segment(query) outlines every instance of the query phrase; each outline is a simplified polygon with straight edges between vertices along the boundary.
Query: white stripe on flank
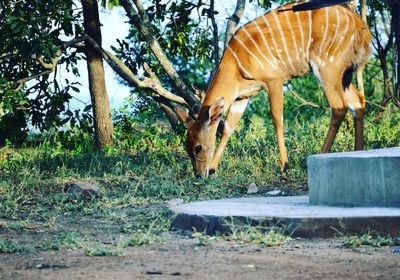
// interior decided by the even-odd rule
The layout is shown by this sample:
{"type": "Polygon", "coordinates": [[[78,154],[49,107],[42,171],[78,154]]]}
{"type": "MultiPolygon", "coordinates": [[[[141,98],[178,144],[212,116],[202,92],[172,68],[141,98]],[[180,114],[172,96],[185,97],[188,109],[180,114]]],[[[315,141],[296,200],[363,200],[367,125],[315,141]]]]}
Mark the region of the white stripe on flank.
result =
{"type": "Polygon", "coordinates": [[[308,11],[307,13],[309,28],[309,36],[308,45],[306,50],[307,56],[307,60],[309,60],[310,48],[312,40],[312,11],[308,11]]]}
{"type": "Polygon", "coordinates": [[[336,20],[335,33],[332,40],[332,41],[330,45],[328,49],[327,47],[327,52],[330,53],[330,51],[332,48],[334,43],[335,43],[339,28],[339,24],[340,18],[338,17],[340,17],[339,13],[338,9],[339,10],[337,6],[333,7],[335,8],[336,20]]]}
{"type": "Polygon", "coordinates": [[[341,35],[340,39],[335,49],[332,53],[335,56],[336,51],[341,49],[342,48],[342,44],[344,40],[344,38],[349,34],[347,34],[349,30],[349,22],[347,10],[345,10],[345,25],[345,29],[341,35]]]}
{"type": "Polygon", "coordinates": [[[275,65],[266,57],[260,48],[251,35],[244,26],[242,29],[244,32],[255,46],[257,50],[268,64],[274,68],[277,69],[275,65]]]}
{"type": "Polygon", "coordinates": [[[325,30],[324,34],[320,47],[319,55],[322,60],[323,60],[323,49],[327,36],[327,35],[329,28],[329,24],[328,9],[326,8],[322,10],[326,11],[325,12],[325,30]]]}
{"type": "Polygon", "coordinates": [[[260,27],[257,22],[258,21],[254,21],[254,23],[258,31],[261,35],[263,41],[264,47],[268,52],[270,56],[274,61],[274,66],[277,65],[277,61],[278,61],[274,55],[272,53],[269,47],[266,39],[263,32],[262,31],[260,27]]]}
{"type": "Polygon", "coordinates": [[[272,41],[276,52],[278,56],[279,60],[282,64],[282,65],[286,67],[287,63],[283,60],[278,48],[277,43],[275,39],[274,33],[269,23],[266,18],[266,16],[265,14],[262,18],[267,27],[270,32],[269,32],[271,36],[272,41]]]}
{"type": "Polygon", "coordinates": [[[281,40],[284,46],[284,48],[287,58],[287,60],[289,64],[293,71],[294,70],[295,70],[293,65],[292,62],[291,58],[289,54],[286,42],[286,39],[283,32],[282,27],[280,23],[279,19],[276,14],[275,12],[271,12],[271,13],[273,16],[277,25],[282,39],[281,40]]]}
{"type": "Polygon", "coordinates": [[[248,71],[244,68],[239,59],[237,55],[228,44],[227,49],[231,52],[234,57],[236,61],[238,66],[240,69],[248,78],[253,79],[253,78],[248,71]]]}
{"type": "Polygon", "coordinates": [[[294,47],[296,53],[296,57],[298,61],[299,59],[299,52],[296,40],[292,26],[289,16],[289,12],[285,12],[285,16],[287,21],[287,23],[289,27],[290,32],[294,47]]]}
{"type": "Polygon", "coordinates": [[[299,27],[301,39],[301,49],[303,53],[303,57],[305,55],[306,49],[305,51],[306,47],[304,44],[305,43],[304,38],[304,34],[302,26],[299,15],[299,12],[295,12],[297,20],[297,23],[299,27]]]}
{"type": "Polygon", "coordinates": [[[261,69],[264,69],[264,66],[259,59],[246,45],[238,36],[234,36],[233,39],[240,43],[244,49],[256,60],[259,65],[260,65],[261,69]]]}

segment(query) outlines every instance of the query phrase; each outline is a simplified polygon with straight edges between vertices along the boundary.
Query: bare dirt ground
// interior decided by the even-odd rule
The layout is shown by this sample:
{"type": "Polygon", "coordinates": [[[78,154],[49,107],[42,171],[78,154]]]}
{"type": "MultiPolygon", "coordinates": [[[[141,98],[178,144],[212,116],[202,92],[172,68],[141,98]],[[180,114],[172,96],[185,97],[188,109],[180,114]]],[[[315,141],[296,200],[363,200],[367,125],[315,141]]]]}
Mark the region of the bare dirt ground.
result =
{"type": "Polygon", "coordinates": [[[341,239],[292,240],[282,246],[274,247],[264,247],[257,245],[244,245],[223,240],[212,241],[202,244],[195,238],[187,238],[181,235],[171,234],[163,244],[138,246],[126,248],[122,256],[87,257],[81,250],[68,250],[48,251],[29,253],[0,254],[0,279],[106,279],[262,279],[400,279],[400,254],[392,253],[392,247],[386,247],[376,248],[369,246],[354,248],[343,248],[341,239]]]}

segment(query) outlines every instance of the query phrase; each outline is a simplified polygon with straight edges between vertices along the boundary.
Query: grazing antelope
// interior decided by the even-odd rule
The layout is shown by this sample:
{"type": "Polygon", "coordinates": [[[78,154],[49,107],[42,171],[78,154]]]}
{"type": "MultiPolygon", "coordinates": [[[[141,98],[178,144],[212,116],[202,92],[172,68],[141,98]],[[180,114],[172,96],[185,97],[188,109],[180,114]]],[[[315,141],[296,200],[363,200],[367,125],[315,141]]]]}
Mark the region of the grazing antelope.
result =
{"type": "Polygon", "coordinates": [[[292,12],[293,4],[288,4],[265,14],[240,28],[232,38],[225,50],[218,68],[211,82],[196,121],[183,110],[177,106],[177,114],[187,128],[186,150],[191,159],[195,172],[200,175],[207,176],[215,172],[228,140],[236,127],[251,97],[264,88],[268,91],[273,122],[275,126],[280,156],[280,168],[283,173],[287,168],[288,158],[284,141],[283,124],[283,82],[293,77],[302,76],[310,71],[310,67],[322,86],[331,109],[331,119],[329,128],[321,153],[329,152],[339,128],[349,108],[354,115],[355,141],[355,150],[363,150],[363,126],[365,102],[362,80],[362,71],[370,52],[369,46],[371,38],[369,30],[358,15],[344,6],[333,6],[310,11],[292,12]],[[217,126],[226,111],[227,115],[219,146],[215,149],[217,126]],[[351,83],[353,71],[357,72],[358,91],[351,83]]]}

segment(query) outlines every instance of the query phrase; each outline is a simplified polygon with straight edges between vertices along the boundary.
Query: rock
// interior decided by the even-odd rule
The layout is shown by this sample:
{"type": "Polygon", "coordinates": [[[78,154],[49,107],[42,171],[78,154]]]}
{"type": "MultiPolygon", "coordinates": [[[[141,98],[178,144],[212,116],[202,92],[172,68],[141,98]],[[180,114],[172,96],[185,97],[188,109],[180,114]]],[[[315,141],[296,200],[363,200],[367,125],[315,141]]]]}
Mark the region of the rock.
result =
{"type": "Polygon", "coordinates": [[[251,183],[248,188],[247,193],[248,194],[253,194],[258,193],[259,190],[256,184],[255,183],[251,183]]]}
{"type": "Polygon", "coordinates": [[[273,190],[266,193],[266,194],[270,196],[275,196],[281,193],[281,190],[273,190]]]}
{"type": "Polygon", "coordinates": [[[168,201],[167,204],[169,207],[179,205],[184,203],[183,199],[172,199],[168,201]]]}
{"type": "Polygon", "coordinates": [[[98,195],[99,191],[99,187],[98,183],[94,182],[75,181],[75,182],[66,183],[64,187],[64,193],[78,195],[85,199],[90,199],[94,198],[98,195]]]}

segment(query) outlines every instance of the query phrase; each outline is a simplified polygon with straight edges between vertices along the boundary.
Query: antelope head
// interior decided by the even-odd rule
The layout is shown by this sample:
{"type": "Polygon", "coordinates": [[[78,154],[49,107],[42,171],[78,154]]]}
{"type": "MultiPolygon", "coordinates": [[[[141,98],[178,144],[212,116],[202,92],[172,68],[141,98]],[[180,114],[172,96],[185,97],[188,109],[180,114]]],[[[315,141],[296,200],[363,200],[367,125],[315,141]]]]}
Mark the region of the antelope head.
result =
{"type": "Polygon", "coordinates": [[[185,148],[190,158],[196,175],[203,176],[207,176],[212,174],[216,171],[213,163],[215,148],[217,127],[224,114],[224,101],[223,97],[220,97],[212,104],[208,106],[202,106],[198,116],[195,120],[185,111],[178,106],[176,108],[177,115],[187,128],[187,135],[185,144],[185,148]]]}

